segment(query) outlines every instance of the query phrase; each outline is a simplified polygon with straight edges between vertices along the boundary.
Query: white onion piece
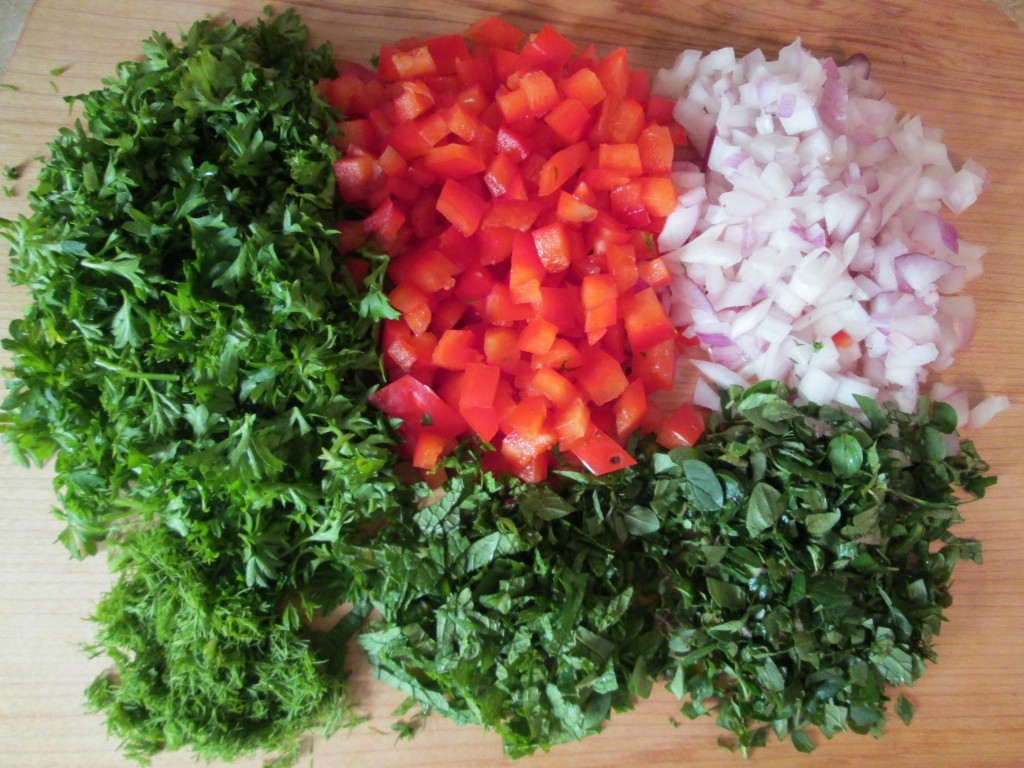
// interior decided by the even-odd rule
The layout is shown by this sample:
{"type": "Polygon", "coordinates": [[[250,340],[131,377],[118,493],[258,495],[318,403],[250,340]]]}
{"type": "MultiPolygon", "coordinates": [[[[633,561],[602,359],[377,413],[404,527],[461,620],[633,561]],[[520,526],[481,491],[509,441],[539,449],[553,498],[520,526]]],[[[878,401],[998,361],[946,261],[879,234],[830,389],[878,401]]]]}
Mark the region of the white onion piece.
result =
{"type": "MultiPolygon", "coordinates": [[[[948,367],[974,331],[974,304],[968,298],[951,296],[981,272],[983,248],[961,241],[956,229],[939,215],[943,206],[958,214],[974,203],[990,181],[985,169],[970,159],[955,169],[939,133],[914,116],[903,116],[870,78],[870,62],[858,54],[843,64],[815,58],[796,40],[771,61],[760,50],[739,58],[731,47],[703,55],[689,50],[654,78],[654,92],[676,100],[674,114],[704,158],[672,174],[681,194],[679,207],[668,218],[658,246],[674,266],[668,301],[671,317],[702,344],[712,360],[694,363],[705,378],[720,387],[770,377],[784,378],[805,400],[855,407],[854,395],[877,397],[913,411],[928,371],[948,367]]],[[[977,424],[1002,402],[970,412],[970,424],[977,424]]]]}
{"type": "Polygon", "coordinates": [[[1010,407],[1010,402],[1008,398],[1000,395],[1001,396],[990,396],[985,398],[971,409],[968,422],[969,427],[977,429],[985,426],[993,418],[998,414],[1010,407]]]}

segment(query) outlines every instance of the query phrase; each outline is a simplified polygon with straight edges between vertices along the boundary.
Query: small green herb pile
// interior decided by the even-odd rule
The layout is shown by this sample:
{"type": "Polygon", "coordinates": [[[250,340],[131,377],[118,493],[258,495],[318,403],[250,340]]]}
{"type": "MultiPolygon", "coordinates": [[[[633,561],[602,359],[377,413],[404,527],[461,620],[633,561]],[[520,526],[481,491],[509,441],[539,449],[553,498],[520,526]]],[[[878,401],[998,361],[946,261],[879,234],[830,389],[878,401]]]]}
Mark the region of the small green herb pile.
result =
{"type": "MultiPolygon", "coordinates": [[[[357,635],[376,676],[410,695],[407,706],[495,729],[512,757],[585,737],[663,682],[690,718],[710,714],[730,735],[724,742],[746,752],[775,735],[806,751],[815,746],[807,730],[881,734],[893,688],[914,682],[931,659],[959,560],[980,560],[980,544],[952,534],[962,495],[980,497],[994,480],[970,443],[959,441],[951,408],[922,400],[914,416],[861,399],[861,414],[796,403],[794,393],[775,381],[726,391],[700,445],[663,452],[652,440],[633,440],[637,466],[598,478],[562,466],[550,484],[534,485],[481,473],[479,445],[466,445],[446,460],[451,478],[436,500],[425,484],[401,477],[394,428],[367,400],[381,381],[376,324],[394,312],[383,296],[385,258],[368,253],[370,276],[357,286],[331,245],[339,217],[329,142],[336,116],[316,94],[315,83],[333,71],[328,48],[307,49],[307,30],[291,11],[249,28],[196,23],[178,46],[158,33],[146,42],[142,61],[122,64],[102,89],[81,97],[82,122],[58,136],[31,199],[32,216],[0,223],[14,255],[11,279],[30,291],[32,302],[4,342],[14,361],[1,423],[6,441],[24,462],[54,462],[64,545],[78,558],[106,549],[118,581],[96,608],[97,639],[91,650],[114,663],[87,691],[130,757],[143,761],[159,751],[187,748],[208,759],[272,752],[288,763],[309,729],[333,730],[358,721],[341,669],[347,642],[357,635]],[[356,607],[329,633],[308,630],[310,614],[348,602],[356,607]]],[[[901,696],[896,713],[909,722],[913,707],[901,696]]]]}

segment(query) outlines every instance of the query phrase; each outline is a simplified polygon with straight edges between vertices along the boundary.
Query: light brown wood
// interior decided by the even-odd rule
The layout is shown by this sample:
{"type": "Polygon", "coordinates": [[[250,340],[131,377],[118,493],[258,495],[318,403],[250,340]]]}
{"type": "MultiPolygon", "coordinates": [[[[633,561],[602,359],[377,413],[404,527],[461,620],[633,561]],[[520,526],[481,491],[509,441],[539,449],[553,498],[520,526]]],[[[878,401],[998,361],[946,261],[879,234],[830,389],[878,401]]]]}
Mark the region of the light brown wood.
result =
{"type": "MultiPolygon", "coordinates": [[[[607,0],[547,2],[492,0],[357,3],[308,0],[295,3],[319,39],[331,39],[339,56],[366,61],[378,43],[409,34],[452,33],[485,13],[498,13],[530,29],[548,21],[580,43],[629,47],[636,65],[667,66],[684,47],[776,50],[798,36],[818,54],[866,52],[874,62],[874,72],[897,104],[944,131],[955,156],[972,156],[993,171],[993,184],[980,203],[957,222],[963,237],[987,245],[986,274],[968,287],[980,306],[977,338],[946,376],[974,393],[1001,393],[1024,403],[1024,301],[1024,218],[1019,200],[1024,192],[1021,127],[1024,122],[1024,38],[1011,20],[981,0],[795,0],[789,1],[607,0]]],[[[984,540],[985,565],[958,568],[954,605],[939,645],[939,661],[909,694],[918,711],[912,727],[892,723],[884,740],[841,736],[808,758],[775,743],[755,758],[760,766],[870,766],[1007,768],[1024,763],[1024,645],[1024,452],[1020,449],[1024,409],[1019,405],[973,436],[1001,481],[984,501],[968,506],[962,532],[984,540]]],[[[25,768],[112,768],[129,764],[105,735],[101,718],[82,713],[82,690],[105,663],[89,659],[76,647],[92,637],[86,616],[110,581],[102,558],[74,564],[54,542],[59,526],[47,512],[53,501],[50,472],[13,467],[5,452],[0,462],[0,531],[6,546],[0,564],[0,764],[25,768]]],[[[252,19],[265,0],[118,0],[38,0],[4,79],[19,90],[0,90],[0,164],[18,164],[39,155],[68,112],[60,96],[93,88],[118,60],[134,57],[151,28],[172,32],[207,14],[252,19]],[[49,70],[71,64],[59,78],[49,70]]],[[[307,766],[492,766],[506,763],[495,735],[432,718],[414,741],[395,744],[388,715],[403,697],[369,678],[365,666],[356,661],[352,680],[356,697],[372,720],[349,735],[316,745],[307,766]]],[[[677,703],[662,690],[631,713],[615,717],[603,735],[521,761],[522,766],[720,766],[740,764],[716,746],[717,729],[709,720],[670,727],[677,703]]],[[[0,329],[20,312],[24,297],[5,283],[0,289],[0,329]]],[[[0,200],[3,217],[23,210],[29,178],[15,184],[19,196],[0,200]]],[[[157,768],[194,765],[188,754],[158,757],[157,768]]]]}

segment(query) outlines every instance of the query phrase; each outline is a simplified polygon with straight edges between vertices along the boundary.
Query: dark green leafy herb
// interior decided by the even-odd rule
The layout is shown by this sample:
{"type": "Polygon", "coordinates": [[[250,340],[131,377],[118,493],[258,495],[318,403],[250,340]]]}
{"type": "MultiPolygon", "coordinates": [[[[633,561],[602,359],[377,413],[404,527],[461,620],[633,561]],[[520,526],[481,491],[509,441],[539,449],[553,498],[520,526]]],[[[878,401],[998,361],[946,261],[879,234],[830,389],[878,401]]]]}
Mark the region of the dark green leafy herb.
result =
{"type": "Polygon", "coordinates": [[[3,170],[4,179],[13,180],[17,180],[21,174],[21,168],[18,166],[4,165],[3,170]]]}
{"type": "Polygon", "coordinates": [[[67,71],[72,66],[69,64],[54,68],[50,70],[50,74],[56,77],[61,75],[67,71]]]}
{"type": "MultiPolygon", "coordinates": [[[[916,417],[876,405],[864,408],[873,421],[866,425],[841,409],[794,405],[792,392],[775,381],[724,394],[725,407],[697,448],[660,452],[649,441],[634,445],[637,467],[599,478],[564,470],[555,486],[503,485],[479,471],[471,456],[451,460],[463,475],[450,483],[440,502],[407,512],[367,548],[342,547],[338,556],[357,564],[382,618],[360,639],[379,678],[406,692],[427,710],[497,730],[512,757],[597,732],[610,714],[647,695],[654,677],[663,677],[689,717],[711,714],[733,736],[724,743],[748,753],[774,733],[802,751],[814,750],[813,728],[827,737],[844,730],[881,735],[892,688],[910,684],[922,674],[949,604],[952,570],[959,559],[980,560],[980,545],[949,532],[958,521],[959,487],[980,496],[992,481],[970,443],[954,441],[938,456],[930,435],[952,432],[946,410],[923,401],[916,417]]],[[[896,714],[908,721],[913,707],[901,697],[896,714]]]]}
{"type": "Polygon", "coordinates": [[[315,83],[334,69],[329,48],[307,49],[307,30],[292,11],[249,28],[196,23],[177,46],[161,33],[144,42],[144,59],[121,64],[100,90],[81,96],[83,120],[56,137],[30,199],[32,215],[0,224],[13,256],[12,281],[29,289],[33,300],[4,341],[14,360],[3,416],[4,438],[24,462],[54,462],[64,545],[78,558],[107,545],[119,581],[97,607],[94,652],[109,654],[117,667],[90,687],[89,698],[132,757],[144,759],[160,750],[189,747],[210,760],[273,749],[292,759],[302,731],[350,722],[340,665],[345,638],[359,627],[360,611],[331,635],[312,635],[303,624],[314,607],[328,608],[348,598],[353,578],[331,553],[337,540],[358,540],[363,522],[385,516],[415,491],[398,482],[385,419],[366,400],[379,378],[376,324],[391,309],[379,299],[384,260],[375,257],[368,287],[355,285],[338,267],[333,242],[338,217],[329,135],[337,116],[315,93],[315,83]]]}
{"type": "MultiPolygon", "coordinates": [[[[935,658],[932,643],[944,620],[953,568],[960,559],[980,561],[980,544],[954,535],[949,529],[960,520],[957,488],[979,497],[994,480],[970,443],[950,437],[956,425],[947,408],[922,401],[915,416],[868,401],[860,403],[871,422],[867,426],[839,408],[793,405],[792,392],[776,382],[763,382],[748,390],[733,389],[723,397],[724,415],[713,417],[703,441],[694,449],[678,449],[657,464],[652,508],[664,516],[663,564],[668,568],[657,610],[661,625],[667,628],[669,689],[688,700],[682,711],[690,716],[711,713],[743,752],[765,743],[768,733],[790,738],[800,752],[815,748],[804,729],[814,726],[827,737],[844,730],[880,735],[885,721],[889,688],[912,684],[935,658]],[[715,505],[707,493],[694,497],[695,463],[719,479],[726,492],[715,505]]],[[[907,722],[914,708],[902,697],[896,711],[907,722]]]]}

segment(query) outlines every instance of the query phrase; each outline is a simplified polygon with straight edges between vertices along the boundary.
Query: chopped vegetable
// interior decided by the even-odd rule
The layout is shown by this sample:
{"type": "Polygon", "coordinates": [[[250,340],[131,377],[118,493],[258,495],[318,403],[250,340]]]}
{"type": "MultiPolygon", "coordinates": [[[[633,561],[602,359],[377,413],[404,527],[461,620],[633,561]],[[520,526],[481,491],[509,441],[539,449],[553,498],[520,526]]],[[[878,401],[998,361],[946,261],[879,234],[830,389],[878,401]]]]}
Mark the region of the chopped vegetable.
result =
{"type": "MultiPolygon", "coordinates": [[[[395,286],[388,297],[402,318],[385,322],[384,357],[391,380],[417,379],[466,419],[466,435],[494,445],[501,459],[494,467],[537,481],[546,478],[555,451],[597,473],[619,470],[634,463],[622,445],[644,421],[648,393],[672,387],[676,358],[669,351],[677,334],[653,287],[667,284],[666,267],[646,245],[676,202],[670,174],[676,140],[642,78],[630,69],[623,49],[599,59],[589,49],[582,52],[548,25],[531,38],[498,20],[482,20],[466,31],[468,42],[448,36],[382,47],[377,77],[352,66],[326,87],[328,98],[351,119],[342,133],[345,156],[334,165],[341,196],[371,211],[363,223],[366,240],[393,256],[388,274],[395,286]],[[487,382],[477,397],[480,376],[487,382]]],[[[456,446],[453,439],[443,446],[422,417],[401,405],[398,390],[376,400],[389,416],[405,420],[402,431],[426,471],[456,446]]]]}
{"type": "MultiPolygon", "coordinates": [[[[895,401],[906,411],[913,408],[927,371],[947,368],[974,332],[974,307],[970,298],[953,295],[981,271],[982,247],[962,241],[940,213],[943,206],[958,215],[976,200],[989,175],[971,159],[955,169],[938,131],[923,125],[919,117],[903,116],[869,77],[862,57],[843,64],[814,57],[796,41],[770,61],[758,50],[738,59],[731,48],[710,52],[687,51],[655,78],[654,92],[677,100],[676,113],[704,157],[679,167],[675,178],[687,191],[669,218],[658,242],[667,259],[685,268],[672,282],[673,320],[690,326],[687,334],[699,340],[713,361],[739,374],[743,381],[776,378],[788,380],[806,401],[856,406],[856,395],[895,401]]],[[[705,370],[719,386],[730,382],[705,370]]]]}

